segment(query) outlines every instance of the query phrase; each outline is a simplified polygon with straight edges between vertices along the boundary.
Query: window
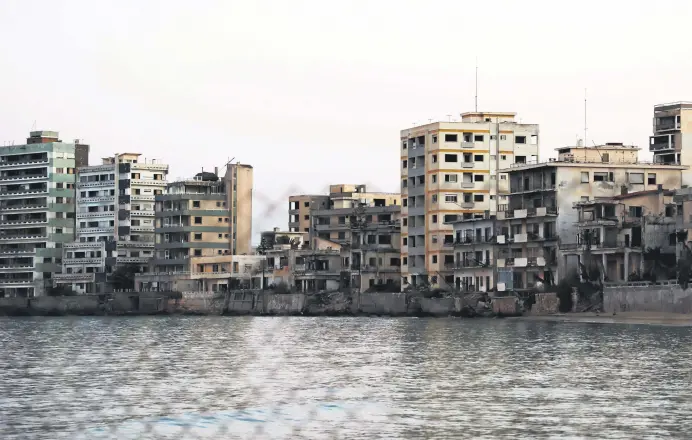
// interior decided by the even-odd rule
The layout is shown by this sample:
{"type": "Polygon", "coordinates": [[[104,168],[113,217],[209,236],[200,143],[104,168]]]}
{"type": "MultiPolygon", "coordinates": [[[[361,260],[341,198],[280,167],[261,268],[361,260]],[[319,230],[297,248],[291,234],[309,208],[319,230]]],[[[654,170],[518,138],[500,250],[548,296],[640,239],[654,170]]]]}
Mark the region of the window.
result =
{"type": "Polygon", "coordinates": [[[500,180],[506,180],[507,177],[506,174],[501,174],[500,176],[500,180]]]}
{"type": "Polygon", "coordinates": [[[456,194],[446,194],[445,197],[445,202],[450,203],[457,203],[457,201],[458,199],[456,194]]]}
{"type": "Polygon", "coordinates": [[[483,162],[484,158],[485,157],[481,154],[479,155],[474,155],[474,161],[479,162],[483,162]]]}
{"type": "Polygon", "coordinates": [[[437,194],[433,194],[432,197],[432,203],[435,204],[437,203],[438,199],[438,198],[437,194]]]}
{"type": "Polygon", "coordinates": [[[497,138],[497,136],[495,135],[490,135],[490,140],[496,140],[497,138]]]}
{"type": "Polygon", "coordinates": [[[589,183],[589,172],[581,172],[581,183],[589,183]]]}
{"type": "Polygon", "coordinates": [[[436,214],[433,214],[432,217],[432,223],[437,223],[438,217],[436,214]]]}
{"type": "Polygon", "coordinates": [[[515,143],[518,144],[526,144],[526,136],[515,136],[515,143]]]}
{"type": "Polygon", "coordinates": [[[304,220],[309,220],[309,215],[304,215],[304,220]]]}
{"type": "Polygon", "coordinates": [[[223,218],[218,218],[218,222],[221,223],[223,222],[223,218]]]}
{"type": "Polygon", "coordinates": [[[408,183],[407,179],[403,179],[402,182],[402,188],[407,188],[408,184],[408,183]]]}
{"type": "Polygon", "coordinates": [[[500,140],[506,140],[506,135],[500,135],[500,140]]]}
{"type": "Polygon", "coordinates": [[[434,154],[432,156],[432,161],[433,163],[437,163],[437,156],[438,155],[434,154]]]}
{"type": "Polygon", "coordinates": [[[194,223],[197,224],[202,224],[202,217],[195,217],[194,219],[194,223]]]}
{"type": "Polygon", "coordinates": [[[444,157],[444,161],[447,162],[457,162],[458,160],[458,156],[455,154],[445,154],[444,157]]]}
{"type": "Polygon", "coordinates": [[[483,182],[484,180],[484,175],[482,174],[475,174],[474,177],[474,181],[477,182],[483,182]]]}
{"type": "Polygon", "coordinates": [[[194,240],[202,240],[202,233],[195,233],[194,236],[194,240]]]}
{"type": "Polygon", "coordinates": [[[304,202],[304,207],[308,207],[310,206],[310,202],[304,202]]]}
{"type": "Polygon", "coordinates": [[[457,134],[445,134],[445,142],[457,142],[458,138],[457,134]]]}
{"type": "Polygon", "coordinates": [[[484,195],[482,194],[474,194],[474,202],[483,202],[484,200],[484,195]]]}
{"type": "Polygon", "coordinates": [[[407,265],[407,257],[403,257],[402,262],[403,265],[407,265]]]}
{"type": "Polygon", "coordinates": [[[402,162],[402,166],[403,168],[407,168],[408,161],[407,160],[403,160],[402,162]]]}
{"type": "Polygon", "coordinates": [[[437,135],[433,135],[432,138],[432,143],[437,143],[438,138],[437,135]]]}
{"type": "Polygon", "coordinates": [[[56,173],[60,174],[64,174],[64,168],[56,168],[55,171],[56,173]]]}
{"type": "Polygon", "coordinates": [[[445,174],[445,182],[457,183],[457,175],[455,174],[445,174]]]}
{"type": "Polygon", "coordinates": [[[480,134],[482,135],[474,135],[474,142],[483,142],[484,140],[484,135],[480,134]]]}
{"type": "Polygon", "coordinates": [[[611,172],[594,172],[593,175],[593,180],[594,182],[599,181],[607,181],[612,182],[613,180],[613,173],[611,172]]]}
{"type": "Polygon", "coordinates": [[[402,220],[402,224],[403,226],[407,226],[408,222],[408,218],[404,217],[402,220]]]}
{"type": "Polygon", "coordinates": [[[216,206],[219,207],[223,206],[222,205],[222,203],[220,202],[216,202],[216,206]]]}
{"type": "Polygon", "coordinates": [[[222,239],[223,238],[223,234],[218,234],[218,239],[222,239]]]}
{"type": "Polygon", "coordinates": [[[193,208],[200,208],[200,201],[193,201],[192,204],[193,208]]]}
{"type": "Polygon", "coordinates": [[[644,184],[644,173],[628,173],[628,182],[632,184],[644,184]]]}
{"type": "Polygon", "coordinates": [[[432,255],[432,264],[437,264],[437,260],[438,261],[437,255],[432,255]]]}
{"type": "MultiPolygon", "coordinates": [[[[457,219],[457,215],[455,214],[448,214],[444,216],[444,223],[456,221],[457,219]]],[[[454,242],[453,241],[453,235],[445,235],[445,242],[450,243],[454,242]]]]}
{"type": "Polygon", "coordinates": [[[501,160],[507,160],[507,156],[505,155],[501,155],[501,160]]]}
{"type": "Polygon", "coordinates": [[[341,231],[342,232],[338,232],[338,239],[343,240],[347,237],[345,237],[345,232],[341,231]]]}
{"type": "Polygon", "coordinates": [[[437,175],[433,174],[432,177],[432,183],[437,183],[437,175]]]}
{"type": "Polygon", "coordinates": [[[407,207],[408,205],[408,199],[403,199],[402,201],[402,205],[403,207],[407,207]]]}
{"type": "Polygon", "coordinates": [[[648,179],[647,183],[650,185],[656,185],[656,174],[654,173],[649,173],[648,175],[648,179]]]}
{"type": "Polygon", "coordinates": [[[526,156],[516,156],[515,161],[515,163],[524,164],[526,163],[526,156]]]}

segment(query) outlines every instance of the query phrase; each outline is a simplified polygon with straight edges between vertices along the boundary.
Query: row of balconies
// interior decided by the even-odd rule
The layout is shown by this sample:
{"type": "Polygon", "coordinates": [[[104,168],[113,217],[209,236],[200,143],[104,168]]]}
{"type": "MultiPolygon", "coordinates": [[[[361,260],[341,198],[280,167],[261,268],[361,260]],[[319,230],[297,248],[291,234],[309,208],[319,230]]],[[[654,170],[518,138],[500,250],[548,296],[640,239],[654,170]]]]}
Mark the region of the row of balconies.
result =
{"type": "Polygon", "coordinates": [[[514,219],[538,217],[551,216],[556,216],[558,212],[556,207],[543,207],[522,209],[508,210],[506,209],[507,205],[500,205],[497,214],[497,220],[514,219]]]}
{"type": "Polygon", "coordinates": [[[0,168],[11,167],[17,167],[22,166],[22,167],[48,164],[50,160],[46,159],[36,160],[26,160],[14,161],[10,162],[5,160],[6,161],[0,161],[0,168]]]}
{"type": "Polygon", "coordinates": [[[48,194],[48,188],[43,188],[41,189],[32,189],[14,190],[8,191],[10,190],[0,190],[0,197],[22,196],[42,194],[48,194]]]}
{"type": "Polygon", "coordinates": [[[33,181],[40,180],[49,178],[47,174],[43,174],[41,175],[35,175],[13,176],[0,176],[0,182],[10,182],[29,181],[33,181]]]}
{"type": "Polygon", "coordinates": [[[105,181],[80,182],[77,183],[77,188],[87,188],[102,187],[115,186],[116,184],[116,180],[107,180],[105,181]]]}
{"type": "Polygon", "coordinates": [[[497,244],[516,243],[525,243],[535,241],[546,241],[557,240],[557,235],[552,233],[541,235],[530,232],[531,233],[526,233],[510,235],[497,235],[496,240],[497,244]]]}

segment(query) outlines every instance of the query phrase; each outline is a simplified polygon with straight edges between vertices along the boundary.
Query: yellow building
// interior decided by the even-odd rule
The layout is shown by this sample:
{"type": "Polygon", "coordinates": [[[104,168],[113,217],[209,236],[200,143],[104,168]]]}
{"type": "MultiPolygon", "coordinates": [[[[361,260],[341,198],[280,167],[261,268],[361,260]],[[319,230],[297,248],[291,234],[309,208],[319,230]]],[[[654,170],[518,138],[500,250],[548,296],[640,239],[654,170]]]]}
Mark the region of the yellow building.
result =
{"type": "Polygon", "coordinates": [[[462,114],[460,122],[436,122],[402,130],[400,134],[400,157],[402,200],[401,261],[403,285],[427,283],[449,287],[453,286],[455,265],[453,247],[444,245],[454,241],[452,220],[486,216],[486,212],[495,213],[498,204],[507,203],[501,194],[508,189],[506,174],[499,171],[516,163],[530,163],[538,161],[539,143],[539,125],[517,123],[515,113],[475,112],[462,114]]]}

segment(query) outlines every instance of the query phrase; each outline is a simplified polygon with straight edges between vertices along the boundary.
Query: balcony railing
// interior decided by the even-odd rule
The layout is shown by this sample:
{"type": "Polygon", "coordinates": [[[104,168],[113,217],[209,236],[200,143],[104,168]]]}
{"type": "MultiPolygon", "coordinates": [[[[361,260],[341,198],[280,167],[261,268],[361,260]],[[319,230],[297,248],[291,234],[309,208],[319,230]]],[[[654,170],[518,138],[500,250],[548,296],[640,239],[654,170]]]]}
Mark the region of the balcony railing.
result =
{"type": "Polygon", "coordinates": [[[456,263],[456,268],[459,269],[470,268],[474,268],[491,267],[493,263],[493,259],[487,259],[489,260],[483,259],[479,260],[473,259],[468,259],[466,260],[462,260],[456,263]]]}
{"type": "Polygon", "coordinates": [[[28,180],[36,180],[47,179],[48,175],[46,174],[44,175],[36,175],[14,176],[0,176],[0,181],[7,182],[19,181],[28,180]]]}

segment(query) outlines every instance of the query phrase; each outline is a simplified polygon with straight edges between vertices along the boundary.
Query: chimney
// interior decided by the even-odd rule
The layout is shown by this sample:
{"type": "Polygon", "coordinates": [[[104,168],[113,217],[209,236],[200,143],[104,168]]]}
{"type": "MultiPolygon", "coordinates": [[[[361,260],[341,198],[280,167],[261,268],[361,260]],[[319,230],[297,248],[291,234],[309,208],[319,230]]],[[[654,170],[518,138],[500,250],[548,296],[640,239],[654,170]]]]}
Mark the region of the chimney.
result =
{"type": "Polygon", "coordinates": [[[214,174],[218,176],[218,167],[214,167],[214,174]]]}

